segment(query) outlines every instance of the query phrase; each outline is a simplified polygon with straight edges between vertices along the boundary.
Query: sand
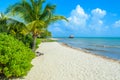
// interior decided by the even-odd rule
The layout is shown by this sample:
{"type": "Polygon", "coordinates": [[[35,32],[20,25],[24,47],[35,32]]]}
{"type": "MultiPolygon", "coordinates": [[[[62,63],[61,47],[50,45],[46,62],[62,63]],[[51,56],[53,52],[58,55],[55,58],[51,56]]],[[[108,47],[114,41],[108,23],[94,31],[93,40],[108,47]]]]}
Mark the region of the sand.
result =
{"type": "Polygon", "coordinates": [[[23,80],[120,80],[120,63],[116,61],[111,60],[100,57],[92,54],[86,53],[82,51],[70,48],[71,47],[64,46],[59,43],[55,42],[47,42],[40,44],[39,48],[36,50],[44,53],[44,55],[37,57],[34,60],[33,58],[32,64],[34,65],[28,74],[24,79],[20,79],[23,80]]]}

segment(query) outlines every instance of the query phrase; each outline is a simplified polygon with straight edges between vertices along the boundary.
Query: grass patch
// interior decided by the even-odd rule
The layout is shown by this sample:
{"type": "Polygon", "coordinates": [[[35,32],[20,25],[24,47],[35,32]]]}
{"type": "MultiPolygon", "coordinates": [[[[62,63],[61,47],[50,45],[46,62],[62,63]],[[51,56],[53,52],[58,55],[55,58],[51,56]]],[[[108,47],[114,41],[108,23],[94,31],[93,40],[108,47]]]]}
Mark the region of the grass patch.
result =
{"type": "Polygon", "coordinates": [[[53,40],[49,38],[41,38],[41,42],[56,42],[58,40],[53,40]]]}

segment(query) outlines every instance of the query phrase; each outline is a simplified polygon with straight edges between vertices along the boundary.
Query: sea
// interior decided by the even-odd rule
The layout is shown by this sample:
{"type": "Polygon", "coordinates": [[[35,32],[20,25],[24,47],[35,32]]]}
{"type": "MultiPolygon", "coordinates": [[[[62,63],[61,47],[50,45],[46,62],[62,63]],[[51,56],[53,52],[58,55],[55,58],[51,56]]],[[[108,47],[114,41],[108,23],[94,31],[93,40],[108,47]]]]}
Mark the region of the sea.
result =
{"type": "Polygon", "coordinates": [[[89,52],[93,54],[98,54],[96,55],[104,56],[108,58],[119,60],[120,60],[120,38],[118,38],[112,37],[114,38],[109,37],[105,38],[106,37],[102,38],[104,37],[100,38],[100,37],[95,38],[97,37],[91,37],[87,38],[89,37],[85,37],[83,38],[58,38],[58,42],[61,42],[68,45],[69,46],[76,48],[81,49],[85,51],[89,52]]]}

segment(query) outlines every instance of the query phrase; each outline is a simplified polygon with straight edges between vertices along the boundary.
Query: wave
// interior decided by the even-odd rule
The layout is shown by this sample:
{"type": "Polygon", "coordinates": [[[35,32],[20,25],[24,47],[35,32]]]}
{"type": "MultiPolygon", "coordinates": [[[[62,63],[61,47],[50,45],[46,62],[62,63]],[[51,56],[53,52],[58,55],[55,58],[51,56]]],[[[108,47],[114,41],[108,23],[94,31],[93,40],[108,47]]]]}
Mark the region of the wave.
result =
{"type": "Polygon", "coordinates": [[[112,45],[111,46],[105,45],[98,45],[95,44],[91,45],[88,46],[92,46],[105,48],[120,48],[120,46],[116,46],[112,45]]]}
{"type": "Polygon", "coordinates": [[[90,48],[83,48],[83,49],[91,51],[99,51],[103,52],[107,52],[109,51],[103,50],[96,49],[90,48]]]}

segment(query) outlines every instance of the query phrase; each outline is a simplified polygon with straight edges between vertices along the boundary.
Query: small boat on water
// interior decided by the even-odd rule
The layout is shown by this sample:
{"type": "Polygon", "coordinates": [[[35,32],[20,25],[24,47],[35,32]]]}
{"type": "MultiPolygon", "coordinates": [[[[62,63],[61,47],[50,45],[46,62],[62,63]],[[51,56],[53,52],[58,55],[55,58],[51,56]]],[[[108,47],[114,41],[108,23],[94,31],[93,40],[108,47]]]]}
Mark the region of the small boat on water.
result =
{"type": "Polygon", "coordinates": [[[74,35],[70,35],[69,38],[74,38],[74,35]]]}

